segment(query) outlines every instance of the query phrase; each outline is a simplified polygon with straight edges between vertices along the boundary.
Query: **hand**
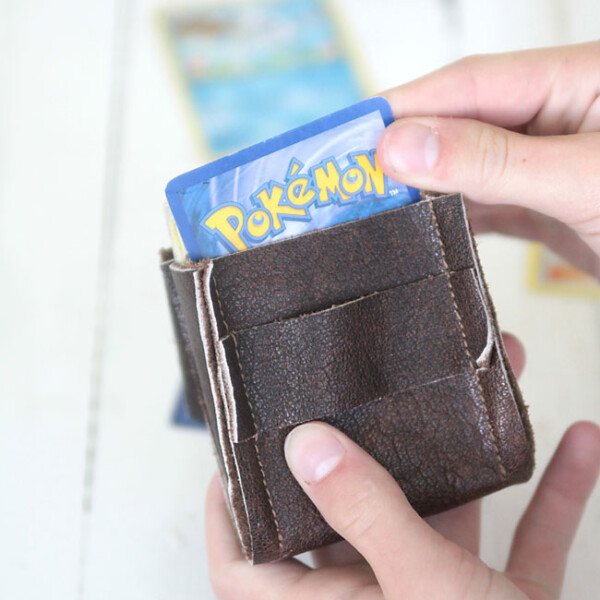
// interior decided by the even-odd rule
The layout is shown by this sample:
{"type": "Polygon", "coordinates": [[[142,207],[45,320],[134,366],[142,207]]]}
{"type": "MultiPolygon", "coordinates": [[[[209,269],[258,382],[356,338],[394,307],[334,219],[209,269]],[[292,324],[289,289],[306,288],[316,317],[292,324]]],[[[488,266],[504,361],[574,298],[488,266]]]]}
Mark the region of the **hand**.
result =
{"type": "MultiPolygon", "coordinates": [[[[590,423],[577,423],[567,431],[538,486],[537,490],[517,529],[506,572],[502,574],[489,568],[477,558],[479,547],[479,503],[475,502],[424,520],[416,514],[391,476],[373,459],[350,440],[328,425],[311,423],[293,429],[286,442],[286,454],[290,468],[305,491],[331,526],[347,540],[313,552],[314,570],[294,559],[287,559],[273,564],[250,566],[243,557],[237,536],[232,526],[218,478],[214,477],[208,492],[205,521],[211,581],[218,597],[223,600],[313,600],[343,598],[347,600],[398,599],[522,599],[543,600],[557,597],[560,591],[568,552],[582,512],[596,480],[600,466],[600,428],[590,423]]],[[[522,370],[524,362],[523,349],[515,338],[505,335],[504,342],[516,374],[522,370]]]]}
{"type": "MultiPolygon", "coordinates": [[[[286,454],[290,467],[300,484],[330,525],[358,551],[334,546],[322,549],[320,567],[312,569],[292,558],[271,564],[251,566],[244,559],[226,507],[218,478],[214,477],[209,489],[206,508],[207,539],[211,581],[220,600],[307,600],[333,599],[358,600],[388,599],[501,600],[523,599],[542,600],[559,597],[568,551],[585,504],[597,477],[600,463],[600,429],[591,423],[579,423],[571,427],[564,436],[517,529],[505,574],[492,570],[466,549],[438,532],[414,512],[397,484],[384,468],[340,432],[322,423],[311,423],[295,428],[286,440],[286,454]]],[[[478,545],[478,506],[467,505],[434,518],[439,527],[474,548],[478,545]],[[463,529],[468,522],[472,530],[463,529]]]]}
{"type": "Polygon", "coordinates": [[[380,140],[377,155],[384,171],[395,179],[423,189],[444,192],[462,191],[470,200],[469,213],[475,231],[494,231],[541,241],[585,271],[600,278],[600,102],[600,42],[580,45],[465,58],[415,81],[384,92],[398,120],[387,128],[380,140]]]}

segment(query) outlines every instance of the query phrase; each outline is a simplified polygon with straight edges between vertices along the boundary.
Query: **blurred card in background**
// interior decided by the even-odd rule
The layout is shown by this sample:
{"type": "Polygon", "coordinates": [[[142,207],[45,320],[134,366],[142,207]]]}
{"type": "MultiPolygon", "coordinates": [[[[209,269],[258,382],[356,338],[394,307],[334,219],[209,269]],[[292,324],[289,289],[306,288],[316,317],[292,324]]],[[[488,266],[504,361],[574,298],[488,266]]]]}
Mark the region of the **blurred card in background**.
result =
{"type": "Polygon", "coordinates": [[[594,298],[600,298],[600,286],[595,279],[573,266],[543,245],[538,243],[531,243],[529,250],[528,284],[532,290],[552,295],[565,295],[586,296],[594,298]]]}
{"type": "Polygon", "coordinates": [[[327,0],[278,0],[269,2],[237,3],[230,2],[192,8],[167,10],[161,17],[167,43],[187,104],[191,108],[194,132],[206,153],[214,156],[226,154],[295,127],[360,100],[367,91],[343,38],[340,20],[332,11],[327,0]]]}

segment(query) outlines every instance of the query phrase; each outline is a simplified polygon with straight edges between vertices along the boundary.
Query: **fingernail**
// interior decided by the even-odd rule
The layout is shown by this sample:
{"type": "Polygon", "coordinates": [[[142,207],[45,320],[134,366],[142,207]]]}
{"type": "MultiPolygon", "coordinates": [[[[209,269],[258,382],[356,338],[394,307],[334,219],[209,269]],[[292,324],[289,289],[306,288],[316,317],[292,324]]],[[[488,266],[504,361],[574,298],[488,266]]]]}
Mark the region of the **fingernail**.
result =
{"type": "Polygon", "coordinates": [[[289,467],[295,477],[307,483],[316,483],[322,480],[333,471],[342,459],[344,452],[344,448],[335,436],[323,425],[311,423],[297,427],[288,434],[284,445],[285,456],[289,467]]]}
{"type": "Polygon", "coordinates": [[[394,123],[387,131],[384,146],[385,159],[386,163],[399,173],[420,174],[428,173],[435,165],[438,159],[439,149],[438,135],[431,127],[415,122],[408,121],[394,123]]]}

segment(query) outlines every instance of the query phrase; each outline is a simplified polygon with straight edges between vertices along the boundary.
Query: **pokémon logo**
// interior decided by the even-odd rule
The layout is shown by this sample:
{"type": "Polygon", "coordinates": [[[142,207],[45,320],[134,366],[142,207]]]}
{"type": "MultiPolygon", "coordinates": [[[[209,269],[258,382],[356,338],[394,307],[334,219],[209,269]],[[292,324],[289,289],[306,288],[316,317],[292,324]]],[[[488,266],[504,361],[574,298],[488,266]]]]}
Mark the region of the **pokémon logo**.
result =
{"type": "Polygon", "coordinates": [[[301,173],[304,166],[298,159],[292,158],[283,182],[269,181],[250,195],[251,210],[247,210],[238,202],[226,202],[211,210],[202,221],[202,225],[206,230],[215,235],[231,250],[244,250],[284,231],[288,220],[311,221],[311,211],[334,203],[341,206],[353,203],[365,196],[381,197],[387,195],[387,179],[378,163],[375,150],[351,153],[347,155],[348,164],[342,170],[333,156],[311,167],[306,173],[301,173]]]}

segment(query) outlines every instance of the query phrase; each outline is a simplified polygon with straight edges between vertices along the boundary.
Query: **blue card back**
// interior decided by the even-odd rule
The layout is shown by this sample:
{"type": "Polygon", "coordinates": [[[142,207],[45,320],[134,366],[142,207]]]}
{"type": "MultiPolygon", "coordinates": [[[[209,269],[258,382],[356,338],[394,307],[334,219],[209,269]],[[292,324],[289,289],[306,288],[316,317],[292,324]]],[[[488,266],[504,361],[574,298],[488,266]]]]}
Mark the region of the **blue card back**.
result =
{"type": "Polygon", "coordinates": [[[401,206],[419,200],[419,191],[387,178],[378,164],[375,149],[380,135],[393,118],[389,104],[382,98],[371,98],[342,110],[218,160],[174,179],[167,186],[167,199],[190,259],[196,261],[206,257],[214,257],[298,235],[314,229],[328,227],[401,206]]]}

